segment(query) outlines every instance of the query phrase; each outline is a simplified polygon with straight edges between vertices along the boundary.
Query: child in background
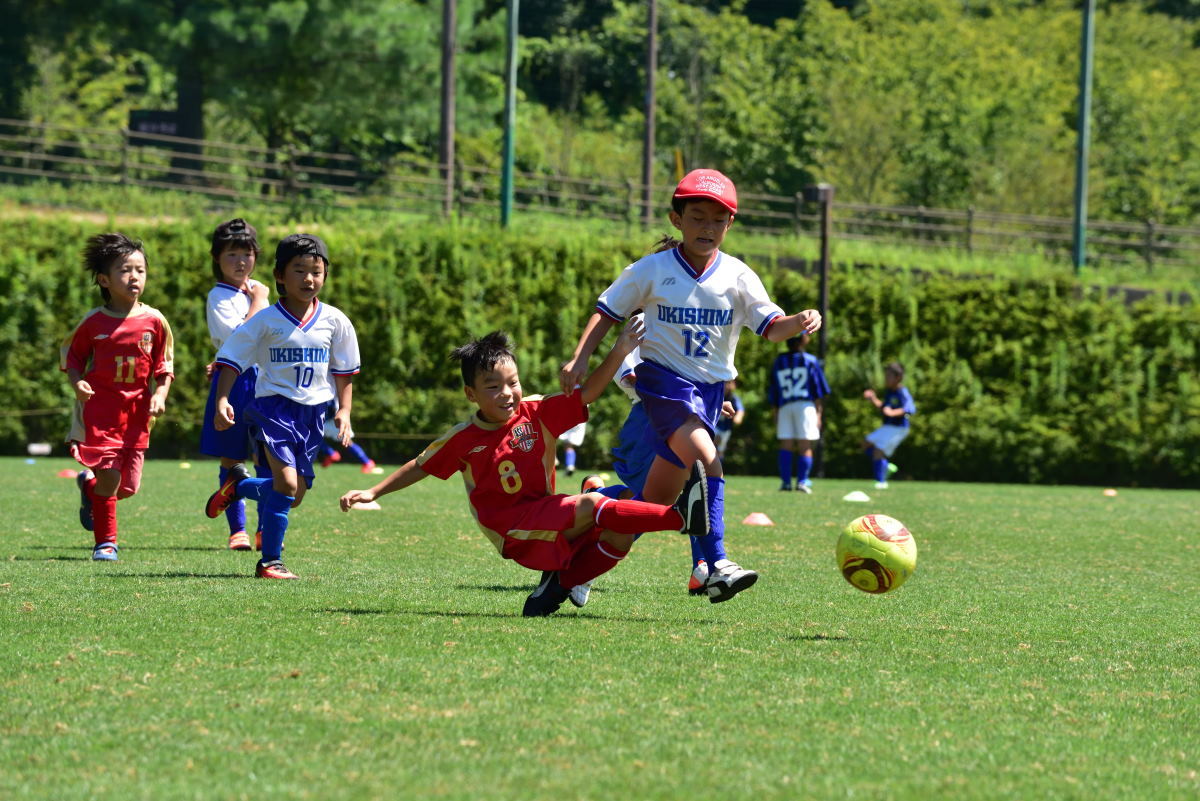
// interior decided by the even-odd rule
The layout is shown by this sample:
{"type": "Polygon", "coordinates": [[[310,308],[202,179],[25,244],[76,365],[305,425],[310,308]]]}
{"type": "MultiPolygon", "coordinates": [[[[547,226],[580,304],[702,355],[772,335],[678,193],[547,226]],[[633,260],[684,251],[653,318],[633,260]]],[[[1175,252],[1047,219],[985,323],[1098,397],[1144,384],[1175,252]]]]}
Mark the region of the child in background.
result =
{"type": "Polygon", "coordinates": [[[586,423],[580,423],[562,434],[560,439],[564,444],[564,466],[567,477],[573,476],[576,468],[577,458],[577,448],[581,447],[586,433],[586,423]]]}
{"type": "Polygon", "coordinates": [[[561,388],[570,393],[586,369],[589,358],[612,325],[641,309],[645,311],[646,333],[641,348],[642,361],[636,369],[638,392],[654,430],[656,456],[642,493],[647,500],[660,503],[675,496],[689,473],[685,466],[700,459],[707,474],[711,534],[700,542],[709,570],[705,585],[710,602],[723,602],[756,583],[758,575],[727,558],[724,546],[724,477],[714,440],[716,422],[723,406],[724,382],[736,378],[734,355],[742,326],[774,342],[820,327],[821,315],[812,309],[788,317],[767,295],[760,279],[747,265],[719,250],[737,210],[736,188],[728,178],[715,170],[701,169],[687,174],[674,191],[669,219],[683,240],[666,239],[675,246],[652,253],[626,268],[602,294],[572,356],[559,373],[561,388]]]}
{"type": "MultiPolygon", "coordinates": [[[[240,325],[268,306],[268,287],[251,277],[260,251],[255,228],[238,217],[216,226],[211,242],[212,270],[216,283],[207,296],[207,323],[213,347],[218,350],[240,325]]],[[[244,461],[253,451],[251,434],[242,414],[245,407],[253,398],[258,369],[252,364],[238,376],[229,392],[229,402],[238,421],[229,429],[217,430],[214,426],[219,372],[208,364],[210,387],[201,434],[200,450],[203,454],[220,458],[218,487],[227,480],[230,468],[244,461]]],[[[228,547],[233,550],[249,550],[251,546],[246,530],[245,503],[238,499],[225,510],[229,531],[228,547]]],[[[256,464],[256,472],[261,478],[269,474],[269,467],[256,464]]],[[[260,539],[262,530],[255,528],[260,539]]]]}
{"type": "MultiPolygon", "coordinates": [[[[341,461],[343,457],[334,447],[329,444],[328,440],[338,441],[340,437],[334,419],[337,409],[336,401],[332,401],[327,405],[326,414],[326,419],[323,429],[323,439],[320,445],[320,467],[325,468],[341,461]]],[[[350,453],[359,461],[361,473],[370,474],[376,472],[382,472],[382,468],[377,468],[375,463],[355,441],[351,438],[345,446],[350,453]]]]}
{"type": "Polygon", "coordinates": [[[262,518],[262,556],[255,569],[257,578],[297,579],[280,559],[291,508],[298,506],[315,479],[313,465],[321,439],[327,405],[336,395],[339,407],[334,419],[343,445],[350,441],[353,376],[360,371],[359,349],[354,327],[343,312],[316,299],[329,274],[329,253],[322,239],[308,234],[293,234],[283,239],[276,248],[274,274],[281,299],[237,328],[217,353],[219,376],[214,424],[216,430],[229,430],[239,419],[228,398],[236,379],[247,367],[257,364],[260,371],[253,400],[245,407],[244,416],[254,432],[260,454],[271,467],[272,478],[250,478],[243,464],[233,465],[225,482],[208,500],[205,512],[213,519],[240,497],[259,501],[262,518]]]}
{"type": "Polygon", "coordinates": [[[886,389],[882,401],[870,387],[862,395],[882,413],[882,424],[866,436],[862,444],[868,457],[872,459],[876,489],[888,489],[889,460],[898,446],[910,433],[909,417],[917,412],[915,403],[909,390],[903,386],[904,369],[900,363],[892,362],[885,367],[885,381],[886,389]]]}
{"type": "Polygon", "coordinates": [[[636,533],[675,529],[696,535],[708,532],[703,473],[698,464],[672,507],[629,500],[616,500],[592,493],[573,495],[555,494],[555,441],[564,431],[588,418],[587,405],[597,398],[623,358],[640,340],[641,326],[630,323],[598,369],[572,395],[525,396],[507,336],[498,330],[455,350],[451,357],[460,362],[465,394],[478,410],[370,490],[351,490],[340,498],[342,510],[408,487],[430,475],[445,479],[461,471],[476,523],[504,558],[543,573],[540,583],[525,601],[522,616],[533,617],[552,615],[568,597],[570,589],[612,569],[628,553],[636,533]]]}
{"type": "Polygon", "coordinates": [[[144,457],[154,420],[163,414],[173,374],[173,338],[169,324],[160,312],[140,302],[147,283],[147,261],[142,244],[116,232],[88,238],[83,254],[84,267],[92,273],[105,304],[88,312],[61,346],[61,365],[77,399],[67,440],[73,457],[86,468],[76,476],[80,494],[79,520],[85,529],[94,532],[93,560],[118,561],[116,501],[133,496],[139,489],[144,457]]]}
{"type": "Polygon", "coordinates": [[[723,461],[732,434],[733,426],[742,424],[745,414],[744,404],[736,392],[736,381],[730,380],[725,382],[724,395],[724,403],[729,405],[730,415],[722,414],[716,424],[716,444],[718,457],[723,461]]]}
{"type": "Polygon", "coordinates": [[[811,335],[802,334],[787,340],[789,351],[777,356],[772,366],[768,390],[768,398],[773,410],[780,447],[778,453],[778,467],[782,491],[792,490],[791,476],[795,475],[795,490],[811,494],[811,481],[809,477],[813,461],[813,443],[820,439],[824,397],[831,392],[818,359],[805,351],[811,335]]]}

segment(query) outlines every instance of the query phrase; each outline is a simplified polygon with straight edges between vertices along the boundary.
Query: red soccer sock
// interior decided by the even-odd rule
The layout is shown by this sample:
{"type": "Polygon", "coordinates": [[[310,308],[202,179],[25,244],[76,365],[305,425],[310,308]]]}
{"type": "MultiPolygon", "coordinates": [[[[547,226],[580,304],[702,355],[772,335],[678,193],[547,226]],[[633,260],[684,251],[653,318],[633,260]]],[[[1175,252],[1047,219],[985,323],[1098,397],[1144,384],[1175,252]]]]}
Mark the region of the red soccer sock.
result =
{"type": "Polygon", "coordinates": [[[84,486],[92,505],[93,529],[95,544],[99,544],[107,542],[116,543],[117,539],[116,496],[102,496],[95,493],[95,480],[93,479],[84,486]]]}
{"type": "Polygon", "coordinates": [[[604,499],[598,506],[595,513],[595,521],[601,528],[624,534],[639,534],[651,531],[678,531],[683,525],[683,521],[679,513],[672,507],[640,501],[604,499]]]}
{"type": "Polygon", "coordinates": [[[561,586],[568,589],[587,582],[612,569],[623,558],[627,555],[628,551],[621,551],[611,544],[598,541],[583,548],[575,554],[567,568],[559,573],[559,582],[561,586]]]}

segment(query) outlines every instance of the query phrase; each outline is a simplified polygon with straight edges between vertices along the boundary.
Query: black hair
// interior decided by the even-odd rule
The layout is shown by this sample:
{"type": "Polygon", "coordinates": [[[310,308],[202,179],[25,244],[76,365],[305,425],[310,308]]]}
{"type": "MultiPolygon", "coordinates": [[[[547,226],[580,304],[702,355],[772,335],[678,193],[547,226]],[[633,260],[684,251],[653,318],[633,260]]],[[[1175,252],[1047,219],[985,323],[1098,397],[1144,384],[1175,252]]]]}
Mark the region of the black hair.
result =
{"type": "Polygon", "coordinates": [[[681,245],[682,241],[668,234],[664,234],[655,244],[652,249],[651,253],[658,253],[669,250],[675,249],[681,245]]]}
{"type": "Polygon", "coordinates": [[[465,386],[474,386],[475,379],[479,373],[491,370],[500,362],[507,360],[516,362],[512,349],[513,345],[505,332],[496,330],[453,350],[450,356],[451,360],[459,361],[462,378],[465,386]]]}
{"type": "Polygon", "coordinates": [[[222,223],[217,226],[213,233],[210,251],[212,258],[212,269],[214,277],[217,281],[225,280],[220,268],[219,257],[224,251],[233,247],[241,246],[253,250],[256,260],[261,254],[261,249],[257,240],[257,233],[255,228],[241,218],[235,218],[222,223]]]}
{"type": "Polygon", "coordinates": [[[790,350],[797,351],[805,345],[804,337],[808,332],[803,332],[803,333],[787,339],[786,343],[790,350]]]}
{"type": "Polygon", "coordinates": [[[902,380],[904,376],[904,367],[897,361],[893,361],[885,366],[885,373],[894,373],[902,380]]]}
{"type": "Polygon", "coordinates": [[[279,279],[281,275],[294,257],[310,255],[320,258],[322,262],[324,275],[328,277],[330,265],[329,255],[327,246],[321,238],[315,235],[302,233],[288,235],[278,243],[275,255],[275,264],[273,273],[276,279],[276,290],[281,298],[286,296],[284,284],[279,279]]]}
{"type": "MultiPolygon", "coordinates": [[[[145,258],[145,250],[142,242],[117,232],[94,235],[87,240],[81,254],[83,260],[84,268],[93,274],[93,282],[98,284],[98,276],[105,274],[115,265],[122,262],[133,252],[141,252],[145,258]]],[[[111,299],[111,294],[107,288],[99,287],[102,297],[107,304],[111,299]]]]}

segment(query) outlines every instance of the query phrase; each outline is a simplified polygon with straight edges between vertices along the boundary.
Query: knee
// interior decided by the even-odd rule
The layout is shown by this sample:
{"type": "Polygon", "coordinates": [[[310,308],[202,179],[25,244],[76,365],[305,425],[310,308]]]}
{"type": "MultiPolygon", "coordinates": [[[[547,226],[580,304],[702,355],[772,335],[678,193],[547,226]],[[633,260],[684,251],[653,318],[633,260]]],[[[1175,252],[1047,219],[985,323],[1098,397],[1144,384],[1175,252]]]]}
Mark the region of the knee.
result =
{"type": "Polygon", "coordinates": [[[119,500],[123,500],[134,496],[137,492],[137,488],[129,489],[123,488],[116,491],[116,498],[119,500]]]}

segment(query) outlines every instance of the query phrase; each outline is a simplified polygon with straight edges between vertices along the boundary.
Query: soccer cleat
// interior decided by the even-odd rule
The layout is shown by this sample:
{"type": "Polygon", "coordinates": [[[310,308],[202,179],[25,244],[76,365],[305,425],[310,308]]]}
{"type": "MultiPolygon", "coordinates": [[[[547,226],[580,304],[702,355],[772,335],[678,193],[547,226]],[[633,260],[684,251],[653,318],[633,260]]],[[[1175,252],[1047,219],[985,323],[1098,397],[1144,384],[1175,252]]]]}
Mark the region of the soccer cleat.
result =
{"type": "Polygon", "coordinates": [[[570,592],[559,584],[557,571],[543,571],[541,580],[538,586],[527,598],[524,605],[522,615],[528,617],[549,616],[558,610],[563,602],[570,596],[570,592]]]}
{"type": "Polygon", "coordinates": [[[320,461],[320,465],[325,468],[329,467],[333,464],[341,461],[341,454],[336,451],[330,451],[327,455],[323,456],[320,461]]]}
{"type": "Polygon", "coordinates": [[[81,525],[86,531],[94,531],[94,522],[91,502],[86,490],[86,484],[93,476],[90,470],[82,470],[77,473],[76,479],[80,494],[81,502],[79,512],[79,518],[81,525]]]}
{"type": "Polygon", "coordinates": [[[680,530],[682,533],[694,536],[706,536],[711,532],[708,514],[708,496],[706,475],[702,463],[698,460],[693,463],[691,472],[682,490],[673,507],[682,516],[684,523],[680,530]]]}
{"type": "Polygon", "coordinates": [[[806,483],[801,483],[796,486],[796,491],[801,492],[805,494],[812,495],[812,489],[810,485],[806,483]]]}
{"type": "Polygon", "coordinates": [[[277,579],[298,579],[299,577],[293,573],[283,564],[282,560],[277,560],[265,562],[260,559],[256,566],[256,577],[260,578],[277,579]]]}
{"type": "Polygon", "coordinates": [[[574,607],[581,608],[586,605],[589,599],[592,582],[588,582],[572,587],[569,592],[568,599],[574,607]]]}
{"type": "Polygon", "coordinates": [[[605,487],[604,480],[599,475],[591,474],[584,478],[581,484],[581,493],[593,492],[605,487]]]}
{"type": "Polygon", "coordinates": [[[251,477],[243,464],[237,463],[230,468],[226,479],[217,491],[211,495],[206,504],[205,513],[210,518],[217,518],[238,497],[236,493],[237,484],[242,480],[251,477]]]}
{"type": "Polygon", "coordinates": [[[228,546],[230,550],[245,551],[251,549],[249,538],[245,531],[239,531],[230,534],[228,546]]]}
{"type": "Polygon", "coordinates": [[[93,561],[119,561],[118,553],[119,549],[115,542],[104,542],[95,545],[92,554],[93,561]]]}
{"type": "Polygon", "coordinates": [[[708,564],[702,559],[697,562],[688,580],[688,591],[689,595],[701,595],[706,594],[706,590],[705,583],[709,575],[708,564]]]}
{"type": "Polygon", "coordinates": [[[363,474],[369,474],[373,472],[376,466],[376,464],[373,460],[369,460],[362,464],[360,469],[363,474]]]}
{"type": "Polygon", "coordinates": [[[876,481],[874,484],[874,488],[878,490],[885,490],[889,488],[888,481],[876,481]]]}
{"type": "Polygon", "coordinates": [[[751,587],[757,580],[758,576],[756,572],[742,568],[737,564],[726,558],[715,562],[710,573],[705,582],[705,588],[711,603],[718,603],[728,600],[738,593],[751,587]]]}
{"type": "Polygon", "coordinates": [[[792,491],[792,488],[790,484],[784,483],[779,487],[779,491],[788,492],[792,491]]]}

